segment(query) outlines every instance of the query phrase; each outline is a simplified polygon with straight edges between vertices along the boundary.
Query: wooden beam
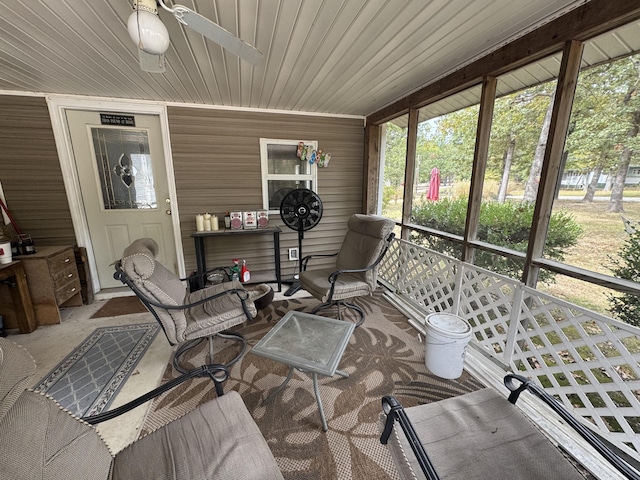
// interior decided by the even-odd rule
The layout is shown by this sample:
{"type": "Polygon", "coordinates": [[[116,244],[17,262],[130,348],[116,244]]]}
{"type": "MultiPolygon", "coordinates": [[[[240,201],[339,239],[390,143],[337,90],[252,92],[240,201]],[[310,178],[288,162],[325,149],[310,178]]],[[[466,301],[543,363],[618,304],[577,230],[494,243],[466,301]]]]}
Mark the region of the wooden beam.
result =
{"type": "Polygon", "coordinates": [[[554,201],[557,183],[559,179],[566,136],[576,87],[580,70],[580,65],[584,43],[576,41],[570,41],[565,45],[556,90],[551,122],[543,162],[528,246],[523,276],[523,282],[532,287],[536,286],[539,267],[533,263],[542,257],[554,201]]]}
{"type": "Polygon", "coordinates": [[[470,243],[476,240],[477,236],[485,173],[487,167],[490,138],[497,84],[497,79],[493,77],[486,77],[483,82],[479,113],[473,164],[465,229],[462,257],[462,261],[473,263],[474,249],[470,243]]]}
{"type": "Polygon", "coordinates": [[[561,50],[567,41],[576,40],[585,40],[631,22],[640,18],[640,2],[636,0],[593,0],[548,23],[476,61],[368,116],[367,124],[380,124],[405,113],[411,108],[417,108],[477,84],[486,76],[497,76],[561,50]]]}
{"type": "MultiPolygon", "coordinates": [[[[411,213],[413,201],[413,188],[415,180],[416,153],[417,145],[417,132],[419,111],[416,109],[410,109],[408,117],[407,146],[406,151],[406,162],[403,201],[402,222],[403,226],[411,221],[411,213]]],[[[402,238],[408,241],[410,231],[407,229],[402,229],[402,238]]]]}
{"type": "Polygon", "coordinates": [[[365,131],[364,168],[363,177],[365,180],[363,187],[363,212],[367,214],[376,214],[379,198],[380,172],[380,141],[381,127],[378,125],[366,125],[365,131]]]}

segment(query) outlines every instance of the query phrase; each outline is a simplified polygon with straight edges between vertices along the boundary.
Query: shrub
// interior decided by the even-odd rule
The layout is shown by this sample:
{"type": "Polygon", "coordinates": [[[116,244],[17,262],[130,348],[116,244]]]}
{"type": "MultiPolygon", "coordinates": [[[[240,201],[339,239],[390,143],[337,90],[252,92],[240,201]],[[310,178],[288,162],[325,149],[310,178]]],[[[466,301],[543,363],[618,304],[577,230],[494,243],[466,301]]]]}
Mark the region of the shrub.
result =
{"type": "MultiPolygon", "coordinates": [[[[526,252],[533,218],[534,206],[528,203],[508,202],[501,204],[494,202],[483,202],[481,206],[478,234],[478,240],[522,252],[526,252]]],[[[445,199],[435,202],[424,202],[415,206],[412,212],[412,223],[463,236],[467,209],[467,198],[451,200],[445,199]]],[[[567,249],[575,245],[583,229],[575,221],[570,213],[560,210],[551,216],[544,257],[563,262],[567,249]]],[[[483,251],[476,251],[474,265],[514,278],[521,279],[523,271],[523,262],[483,251]]],[[[432,235],[415,234],[414,241],[431,249],[458,258],[460,247],[452,242],[432,235]]],[[[553,273],[541,270],[540,281],[549,282],[553,277],[553,273]]]]}
{"type": "Polygon", "coordinates": [[[386,186],[386,184],[383,188],[382,207],[383,211],[387,209],[392,199],[396,196],[397,192],[397,188],[392,186],[386,186]]]}
{"type": "MultiPolygon", "coordinates": [[[[612,272],[616,277],[629,280],[636,282],[640,282],[640,231],[635,230],[624,243],[619,253],[619,258],[610,258],[614,266],[612,272]]],[[[636,326],[640,326],[640,296],[632,293],[625,293],[618,295],[608,295],[610,307],[609,311],[617,318],[629,324],[636,326]]]]}

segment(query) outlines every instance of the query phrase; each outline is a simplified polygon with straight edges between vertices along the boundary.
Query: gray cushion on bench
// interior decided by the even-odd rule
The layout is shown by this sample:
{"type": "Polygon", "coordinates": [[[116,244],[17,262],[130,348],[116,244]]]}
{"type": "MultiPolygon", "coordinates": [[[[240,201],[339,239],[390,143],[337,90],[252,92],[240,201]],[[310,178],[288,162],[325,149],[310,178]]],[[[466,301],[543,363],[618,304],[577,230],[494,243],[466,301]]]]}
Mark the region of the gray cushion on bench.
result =
{"type": "MultiPolygon", "coordinates": [[[[429,404],[406,408],[405,412],[411,421],[428,455],[441,479],[486,479],[499,480],[555,478],[564,480],[584,478],[555,445],[534,426],[517,407],[493,389],[487,388],[478,391],[429,404]]],[[[425,478],[400,427],[397,423],[389,440],[389,447],[402,479],[425,478]]]]}
{"type": "Polygon", "coordinates": [[[138,440],[117,454],[114,463],[113,480],[136,480],[142,478],[152,478],[156,480],[207,479],[227,480],[272,479],[283,479],[265,440],[236,391],[230,391],[223,396],[202,405],[197,409],[138,440]]]}
{"type": "Polygon", "coordinates": [[[35,371],[35,365],[31,356],[25,349],[0,337],[0,448],[0,480],[142,480],[146,479],[161,480],[283,480],[272,453],[239,394],[233,391],[202,404],[192,411],[131,444],[114,457],[94,427],[63,409],[53,398],[23,388],[35,371]]]}

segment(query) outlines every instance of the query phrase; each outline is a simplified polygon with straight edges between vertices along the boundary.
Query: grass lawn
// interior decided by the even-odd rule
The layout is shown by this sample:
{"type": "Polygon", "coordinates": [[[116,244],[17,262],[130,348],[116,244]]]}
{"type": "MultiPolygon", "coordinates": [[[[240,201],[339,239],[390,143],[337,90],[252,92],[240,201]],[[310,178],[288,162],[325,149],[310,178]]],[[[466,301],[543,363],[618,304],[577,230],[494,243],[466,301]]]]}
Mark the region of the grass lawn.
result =
{"type": "MultiPolygon", "coordinates": [[[[566,254],[565,263],[609,275],[613,267],[612,258],[618,258],[618,252],[628,237],[621,218],[621,214],[606,212],[608,202],[581,203],[576,201],[558,200],[555,204],[555,209],[561,208],[573,215],[578,223],[585,229],[577,245],[566,254]]],[[[555,296],[604,314],[609,316],[607,294],[615,294],[611,290],[574,279],[557,275],[555,284],[547,285],[539,285],[539,289],[550,293],[555,296]]],[[[623,215],[633,220],[640,220],[640,202],[624,202],[625,211],[623,215]]]]}

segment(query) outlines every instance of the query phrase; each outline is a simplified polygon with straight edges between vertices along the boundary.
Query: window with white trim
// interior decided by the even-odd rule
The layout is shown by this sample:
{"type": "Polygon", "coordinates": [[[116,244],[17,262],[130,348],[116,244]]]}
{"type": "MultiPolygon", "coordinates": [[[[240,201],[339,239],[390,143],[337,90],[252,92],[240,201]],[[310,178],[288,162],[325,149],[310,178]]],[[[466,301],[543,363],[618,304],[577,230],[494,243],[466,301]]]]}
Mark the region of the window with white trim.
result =
{"type": "Polygon", "coordinates": [[[318,141],[270,139],[260,138],[260,145],[262,181],[263,207],[271,213],[279,213],[281,201],[290,190],[300,188],[307,188],[317,193],[317,164],[311,160],[311,154],[317,150],[318,141]],[[299,148],[309,155],[298,155],[299,148]]]}

